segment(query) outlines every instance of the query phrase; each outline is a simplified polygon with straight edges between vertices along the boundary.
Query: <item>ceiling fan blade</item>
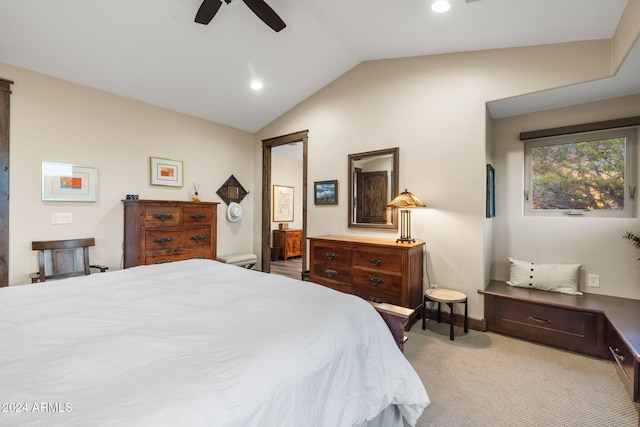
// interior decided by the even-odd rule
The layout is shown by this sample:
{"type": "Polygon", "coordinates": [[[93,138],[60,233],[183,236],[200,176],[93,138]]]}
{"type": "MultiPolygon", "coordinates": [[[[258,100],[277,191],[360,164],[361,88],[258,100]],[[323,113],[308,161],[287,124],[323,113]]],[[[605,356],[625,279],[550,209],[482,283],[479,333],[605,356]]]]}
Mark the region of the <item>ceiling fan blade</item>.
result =
{"type": "Polygon", "coordinates": [[[206,25],[211,21],[216,14],[220,8],[222,4],[222,0],[204,0],[201,5],[197,13],[195,18],[195,22],[206,25]]]}
{"type": "Polygon", "coordinates": [[[275,11],[262,0],[243,0],[246,5],[265,23],[275,31],[278,32],[285,28],[286,25],[281,18],[277,15],[275,11]]]}

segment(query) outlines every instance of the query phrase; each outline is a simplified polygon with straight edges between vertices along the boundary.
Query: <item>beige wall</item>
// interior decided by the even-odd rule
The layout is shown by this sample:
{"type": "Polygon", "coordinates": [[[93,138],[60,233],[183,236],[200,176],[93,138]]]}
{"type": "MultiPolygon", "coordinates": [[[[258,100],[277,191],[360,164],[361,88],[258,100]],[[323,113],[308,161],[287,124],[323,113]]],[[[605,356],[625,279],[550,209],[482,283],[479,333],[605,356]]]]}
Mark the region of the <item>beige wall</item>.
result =
{"type": "MultiPolygon", "coordinates": [[[[400,188],[407,188],[427,204],[428,209],[416,209],[412,214],[412,235],[426,241],[429,277],[432,283],[466,292],[470,300],[470,317],[483,318],[483,301],[476,291],[484,286],[488,277],[489,259],[485,254],[492,231],[485,217],[485,172],[488,155],[486,102],[608,76],[611,68],[611,43],[607,40],[365,62],[357,66],[257,133],[256,141],[305,129],[309,130],[308,163],[308,181],[338,179],[342,190],[347,184],[347,154],[400,146],[400,188]]],[[[308,236],[327,234],[369,235],[396,238],[397,233],[369,232],[347,228],[347,191],[340,191],[339,206],[331,210],[308,206],[308,236]]],[[[256,146],[256,176],[261,167],[261,150],[256,146]]]]}
{"type": "Polygon", "coordinates": [[[640,95],[636,95],[497,120],[493,122],[492,159],[496,172],[496,199],[498,216],[494,219],[493,236],[492,278],[506,280],[509,276],[508,257],[541,263],[581,263],[581,290],[593,293],[640,299],[640,252],[622,237],[627,230],[640,234],[640,220],[636,218],[530,217],[523,217],[524,143],[519,140],[519,133],[529,131],[636,116],[640,116],[640,95]],[[600,288],[587,288],[585,277],[589,273],[600,275],[600,288]]]}
{"type": "Polygon", "coordinates": [[[629,0],[614,34],[612,41],[612,71],[617,71],[624,61],[627,55],[634,45],[640,36],[640,0],[629,0]]]}
{"type": "Polygon", "coordinates": [[[166,200],[188,200],[194,182],[200,184],[200,194],[204,201],[221,201],[215,192],[232,173],[251,192],[243,202],[244,218],[235,225],[226,220],[226,205],[222,201],[218,211],[218,252],[251,251],[253,242],[252,225],[254,197],[260,194],[260,188],[254,188],[253,142],[252,134],[166,110],[15,67],[0,63],[0,77],[14,81],[11,98],[10,173],[10,216],[9,281],[11,285],[29,282],[28,276],[37,267],[37,256],[31,249],[31,241],[86,237],[96,237],[96,246],[91,254],[92,261],[106,265],[113,269],[120,269],[123,237],[123,212],[121,200],[128,194],[139,194],[140,198],[166,200]],[[42,202],[41,197],[41,161],[68,163],[97,167],[99,180],[98,203],[42,202]],[[184,188],[149,186],[149,156],[182,160],[184,164],[184,188]],[[70,212],[74,217],[71,225],[51,225],[51,212],[70,212]]]}

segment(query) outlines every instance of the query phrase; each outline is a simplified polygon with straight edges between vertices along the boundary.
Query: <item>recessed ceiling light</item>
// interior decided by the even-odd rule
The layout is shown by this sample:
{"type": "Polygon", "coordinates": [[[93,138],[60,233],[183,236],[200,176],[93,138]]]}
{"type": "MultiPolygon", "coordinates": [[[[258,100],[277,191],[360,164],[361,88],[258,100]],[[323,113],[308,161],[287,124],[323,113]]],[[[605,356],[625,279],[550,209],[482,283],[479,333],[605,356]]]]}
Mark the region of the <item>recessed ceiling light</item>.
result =
{"type": "Polygon", "coordinates": [[[261,82],[256,80],[257,81],[253,81],[250,85],[251,89],[255,90],[259,90],[262,89],[263,86],[261,82]]]}
{"type": "Polygon", "coordinates": [[[448,0],[437,0],[432,3],[431,8],[434,12],[439,13],[443,13],[448,11],[451,7],[451,6],[448,0]]]}

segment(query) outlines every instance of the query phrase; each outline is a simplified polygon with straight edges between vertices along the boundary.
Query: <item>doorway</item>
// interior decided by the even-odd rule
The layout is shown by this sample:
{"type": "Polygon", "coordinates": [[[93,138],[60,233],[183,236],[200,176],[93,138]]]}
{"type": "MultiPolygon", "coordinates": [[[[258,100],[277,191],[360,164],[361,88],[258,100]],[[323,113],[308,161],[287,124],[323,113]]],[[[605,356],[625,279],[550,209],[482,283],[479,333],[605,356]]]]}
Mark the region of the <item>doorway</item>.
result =
{"type": "MultiPolygon", "coordinates": [[[[272,230],[272,208],[273,184],[280,184],[272,182],[273,162],[273,149],[277,147],[294,144],[296,143],[301,146],[302,164],[302,177],[301,190],[299,196],[294,193],[294,197],[301,197],[301,211],[300,247],[301,271],[305,271],[307,267],[306,255],[307,251],[306,247],[307,211],[307,152],[308,130],[298,132],[273,138],[263,140],[263,146],[262,207],[262,235],[261,256],[262,272],[271,273],[272,248],[271,244],[272,230]]],[[[284,256],[279,254],[278,259],[284,256]]]]}

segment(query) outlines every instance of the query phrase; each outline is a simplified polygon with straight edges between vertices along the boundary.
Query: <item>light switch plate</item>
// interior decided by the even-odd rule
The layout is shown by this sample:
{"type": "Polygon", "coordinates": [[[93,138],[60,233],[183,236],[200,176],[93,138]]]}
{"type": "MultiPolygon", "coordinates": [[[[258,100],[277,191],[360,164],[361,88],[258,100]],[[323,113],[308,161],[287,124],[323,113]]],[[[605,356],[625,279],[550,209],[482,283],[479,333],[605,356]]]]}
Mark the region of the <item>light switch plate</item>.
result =
{"type": "Polygon", "coordinates": [[[68,212],[53,212],[51,217],[52,219],[51,220],[52,224],[71,224],[72,222],[72,213],[68,212]]]}

